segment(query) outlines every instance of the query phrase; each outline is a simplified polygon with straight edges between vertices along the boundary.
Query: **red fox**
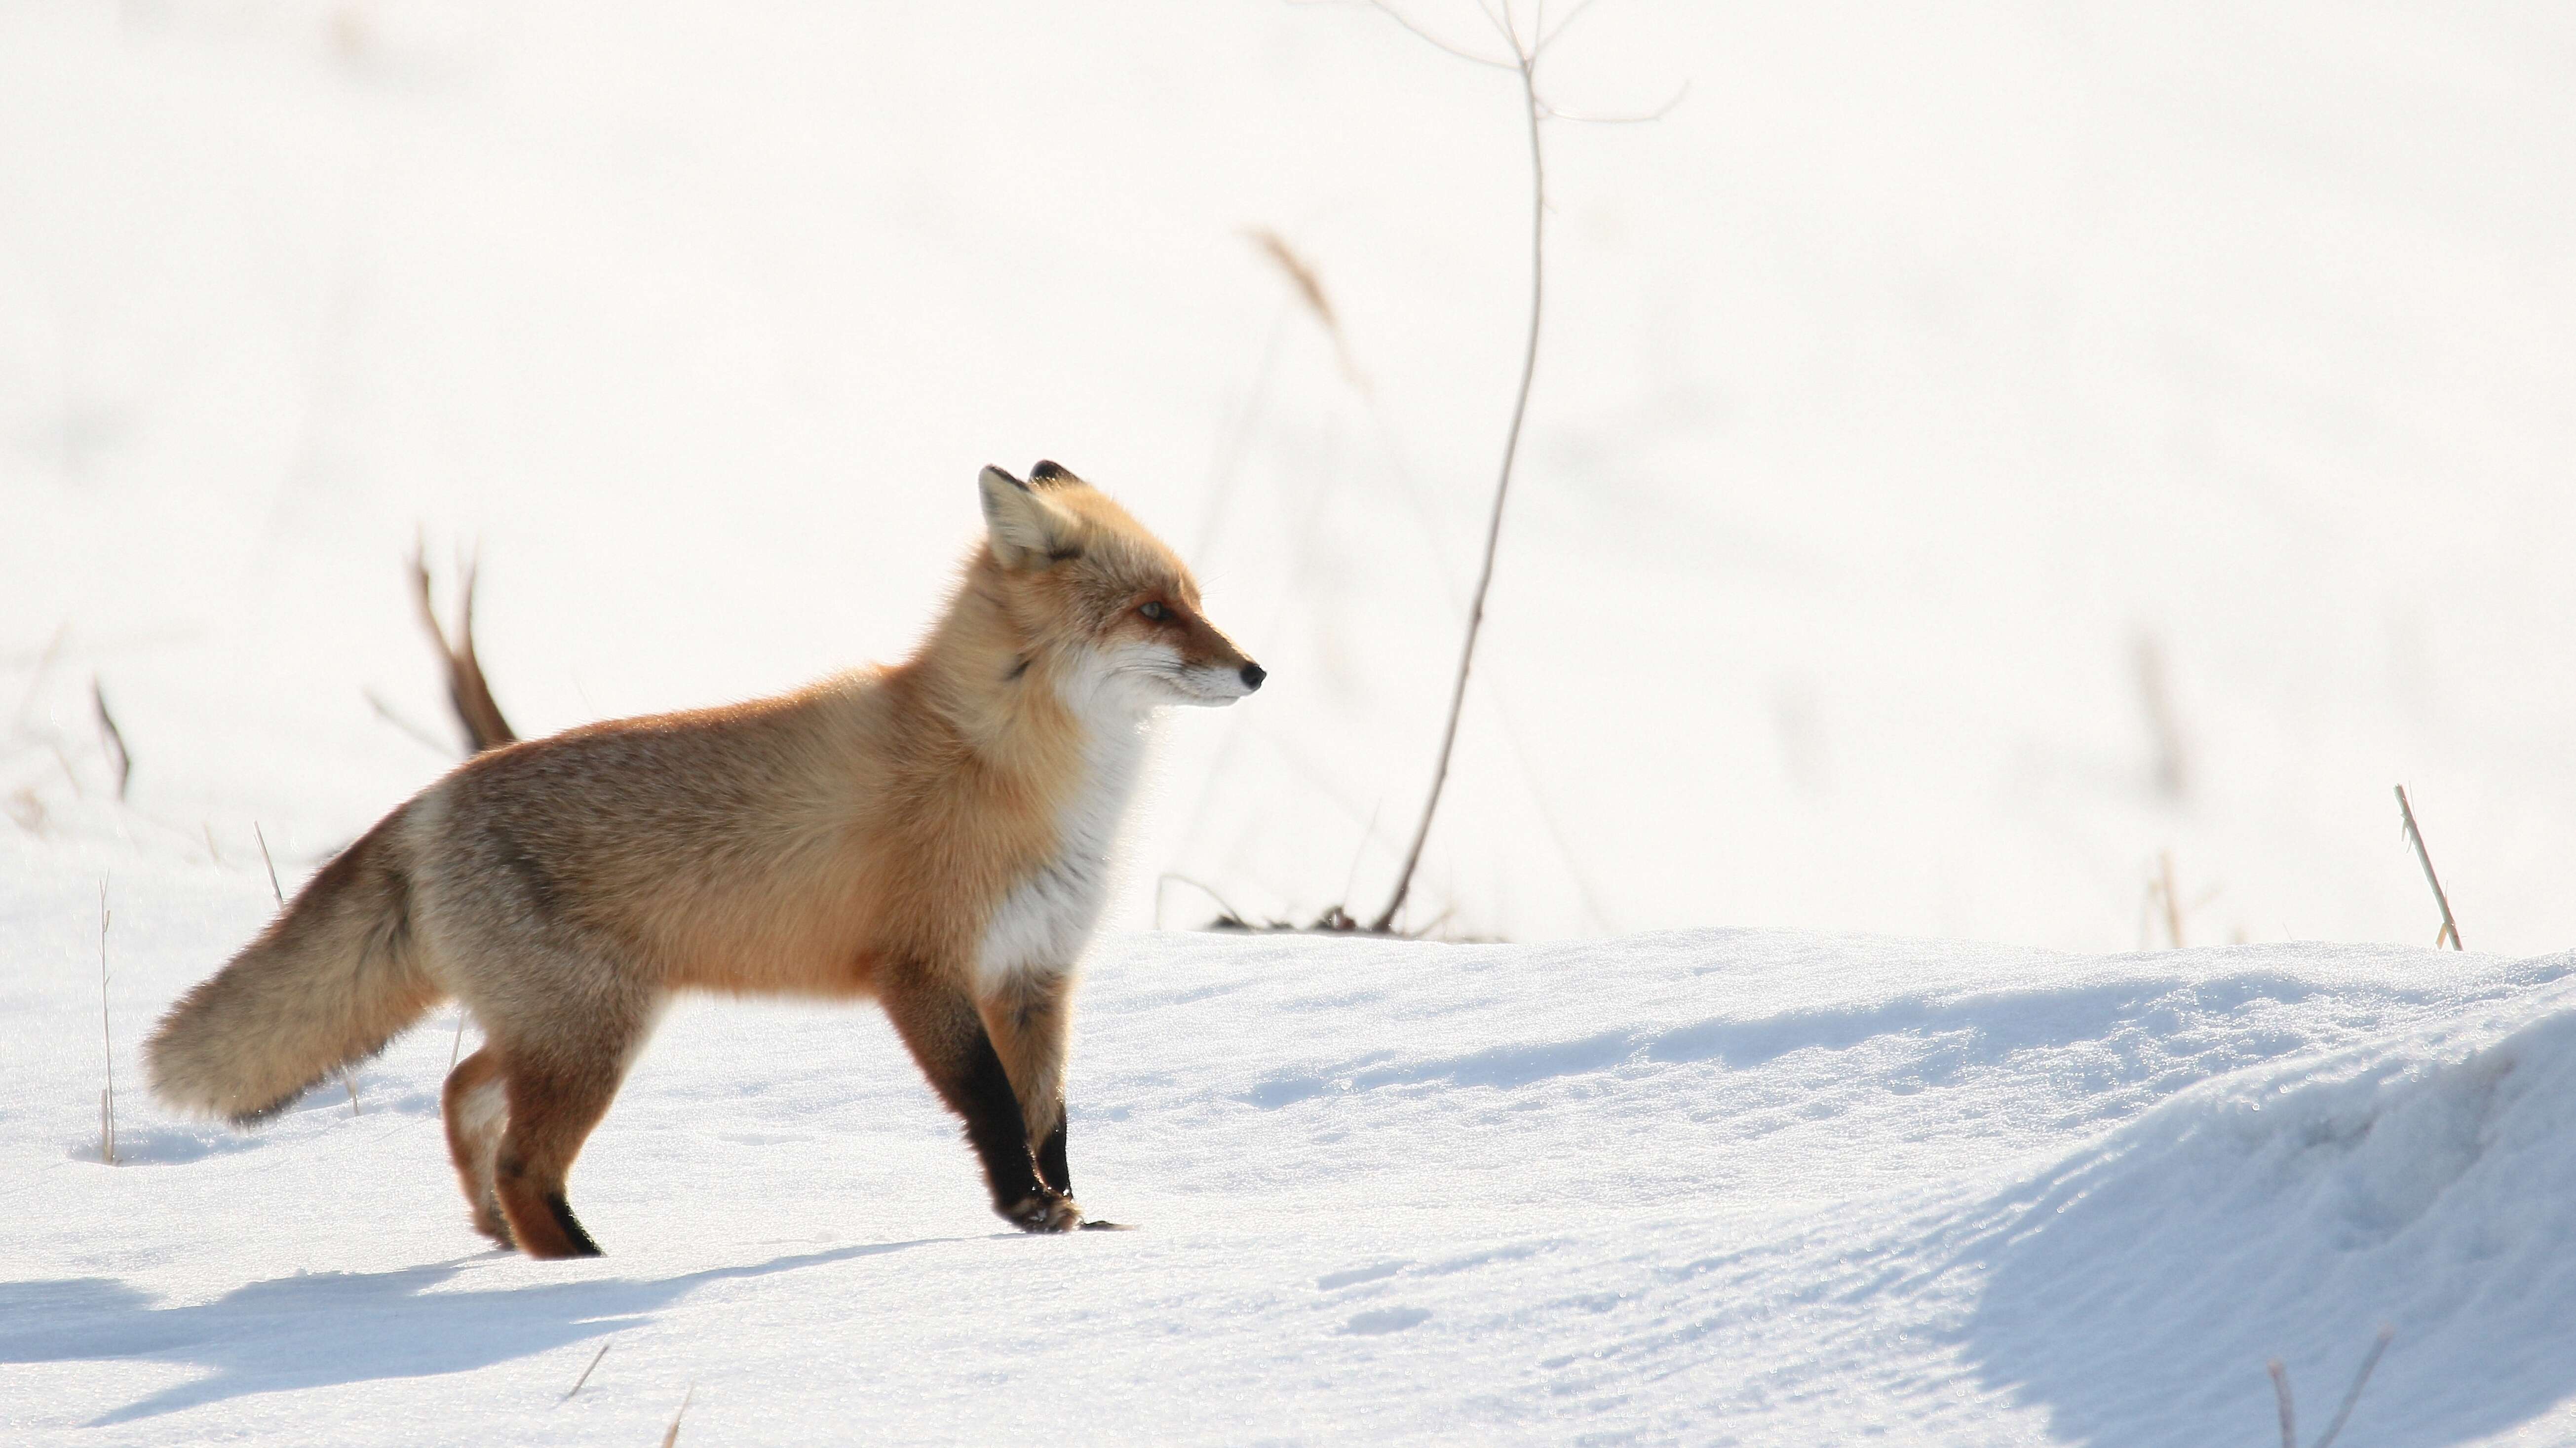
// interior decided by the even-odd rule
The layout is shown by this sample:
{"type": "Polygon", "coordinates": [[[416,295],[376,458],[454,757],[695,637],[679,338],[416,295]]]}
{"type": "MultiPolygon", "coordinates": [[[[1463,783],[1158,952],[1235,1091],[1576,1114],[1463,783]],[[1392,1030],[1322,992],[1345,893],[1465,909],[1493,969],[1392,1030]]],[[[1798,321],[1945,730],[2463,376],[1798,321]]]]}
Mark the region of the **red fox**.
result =
{"type": "Polygon", "coordinates": [[[1159,706],[1228,704],[1258,689],[1266,672],[1205,618],[1188,568],[1116,503],[1050,461],[1021,480],[989,466],[978,479],[986,529],[946,610],[910,659],[747,704],[596,724],[480,754],[396,809],[323,868],[259,936],[167,1012],[145,1048],[154,1092],[170,1105],[248,1125],[276,1113],[346,1064],[373,1054],[442,999],[459,999],[487,1032],[487,1044],[455,1067],[442,1092],[446,1137],[476,1229],[502,1245],[547,1258],[599,1253],[566,1201],[566,1174],[672,994],[686,990],[876,999],[979,1156],[997,1213],[1027,1231],[1057,1232],[1084,1225],[1068,1172],[1064,1076],[1073,968],[1103,906],[1110,849],[1159,706]]]}

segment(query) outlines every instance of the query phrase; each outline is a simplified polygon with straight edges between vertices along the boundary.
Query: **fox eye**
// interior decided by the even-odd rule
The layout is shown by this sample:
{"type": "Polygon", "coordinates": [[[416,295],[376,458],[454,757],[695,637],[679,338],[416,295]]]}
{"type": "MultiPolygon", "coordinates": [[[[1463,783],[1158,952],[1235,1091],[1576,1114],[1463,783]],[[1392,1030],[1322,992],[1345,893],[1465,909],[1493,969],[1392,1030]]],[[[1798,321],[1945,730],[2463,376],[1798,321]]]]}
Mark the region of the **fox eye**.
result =
{"type": "Polygon", "coordinates": [[[1149,601],[1140,606],[1138,612],[1149,620],[1159,622],[1168,619],[1171,615],[1170,610],[1159,601],[1149,601]]]}

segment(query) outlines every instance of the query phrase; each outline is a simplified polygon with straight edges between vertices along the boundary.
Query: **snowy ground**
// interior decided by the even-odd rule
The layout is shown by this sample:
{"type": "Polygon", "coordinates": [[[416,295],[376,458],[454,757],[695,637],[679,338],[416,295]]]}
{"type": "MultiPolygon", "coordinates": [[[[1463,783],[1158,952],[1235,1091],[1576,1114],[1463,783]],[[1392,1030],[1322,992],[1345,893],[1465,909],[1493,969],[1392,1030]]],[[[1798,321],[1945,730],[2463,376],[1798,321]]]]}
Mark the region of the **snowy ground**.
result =
{"type": "MultiPolygon", "coordinates": [[[[2345,1441],[2358,1446],[2565,1442],[2576,1436],[2576,1157],[2576,956],[2519,961],[2408,948],[2263,945],[2115,957],[1760,932],[1699,931],[1559,947],[1143,935],[1110,941],[1091,968],[1074,1079],[1075,1170],[1085,1203],[1139,1231],[1026,1239],[990,1219],[969,1156],[875,1013],[702,1004],[674,1014],[575,1173],[575,1200],[611,1255],[568,1266],[479,1251],[447,1172],[434,1109],[451,1027],[436,1019],[358,1076],[359,1109],[325,1091],[257,1137],[175,1123],[130,1096],[120,1113],[122,1167],[97,1162],[94,876],[17,850],[0,910],[15,966],[0,1004],[20,1044],[0,1062],[0,1427],[11,1442],[650,1443],[694,1384],[684,1442],[1846,1442],[2252,1444],[2274,1441],[2265,1360],[2283,1357],[2316,1428],[2383,1321],[2397,1330],[2345,1441]],[[558,1402],[605,1342],[612,1346],[577,1398],[558,1402]]],[[[263,913],[237,877],[178,868],[110,887],[120,1065],[145,1018],[263,913]]]]}
{"type": "MultiPolygon", "coordinates": [[[[2574,1442],[2576,1002],[2562,981],[2576,878],[2576,419],[2558,379],[2576,374],[2576,28],[2537,6],[1593,5],[1549,62],[1567,110],[1678,108],[1652,126],[1554,126],[1549,331],[1483,656],[1416,919],[1543,944],[1471,947],[1152,934],[1216,910],[1296,916],[1382,900],[1427,769],[1519,348],[1526,172],[1510,86],[1350,6],[642,6],[445,0],[27,0],[0,7],[0,1390],[9,1442],[653,1442],[694,1383],[685,1441],[1652,1441],[2270,1443],[2269,1356],[2286,1360],[2313,1431],[2383,1320],[2397,1329],[2345,1445],[2574,1442]],[[908,645],[974,526],[974,470],[1046,456],[1102,482],[1198,563],[1213,612],[1273,674],[1245,707],[1176,720],[1084,998],[1073,1125],[1084,1202],[1143,1230],[1040,1243],[997,1231],[963,1152],[874,1014],[710,1005],[676,1012],[574,1177],[606,1262],[549,1267],[478,1253],[447,1179],[431,1106],[452,1018],[252,1138],[170,1121],[135,1091],[141,1033],[271,910],[263,838],[288,885],[455,758],[400,564],[480,540],[483,658],[523,730],[769,692],[908,645]],[[2435,920],[2387,790],[2409,783],[2477,955],[2427,952],[2435,920]],[[1349,367],[1242,234],[1268,226],[1313,261],[1343,321],[1349,367]],[[2146,884],[2170,854],[2186,939],[2264,943],[2147,955],[2146,884]],[[96,1161],[102,1055],[117,1064],[122,1167],[96,1161]],[[99,882],[111,896],[107,1050],[97,1001],[99,882]],[[94,698],[106,698],[133,764],[123,799],[94,698]]],[[[1474,44],[1470,6],[1410,12],[1474,44]]]]}

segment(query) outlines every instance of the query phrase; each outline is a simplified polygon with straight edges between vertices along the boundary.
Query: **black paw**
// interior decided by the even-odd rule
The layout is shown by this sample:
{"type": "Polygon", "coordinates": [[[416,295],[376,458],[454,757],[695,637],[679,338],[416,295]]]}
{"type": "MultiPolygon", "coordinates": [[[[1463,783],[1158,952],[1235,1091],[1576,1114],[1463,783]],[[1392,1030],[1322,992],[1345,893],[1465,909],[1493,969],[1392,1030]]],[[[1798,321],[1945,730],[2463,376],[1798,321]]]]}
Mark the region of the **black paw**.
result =
{"type": "Polygon", "coordinates": [[[1024,1231],[1035,1233],[1058,1233],[1076,1229],[1084,1225],[1080,1207],[1071,1197],[1049,1192],[1025,1198],[1000,1212],[1003,1217],[1024,1231]]]}

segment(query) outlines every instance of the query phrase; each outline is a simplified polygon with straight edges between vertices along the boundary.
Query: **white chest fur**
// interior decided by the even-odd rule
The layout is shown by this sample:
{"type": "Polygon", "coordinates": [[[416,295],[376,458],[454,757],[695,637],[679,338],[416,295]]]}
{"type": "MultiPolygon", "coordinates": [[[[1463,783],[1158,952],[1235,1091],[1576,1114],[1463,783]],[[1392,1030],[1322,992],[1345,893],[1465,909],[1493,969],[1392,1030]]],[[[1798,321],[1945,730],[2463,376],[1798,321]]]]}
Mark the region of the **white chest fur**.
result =
{"type": "Polygon", "coordinates": [[[1022,977],[1059,975],[1070,971],[1098,920],[1105,901],[1118,829],[1135,785],[1147,743],[1145,718],[1125,709],[1082,710],[1087,734],[1083,772],[1057,813],[1055,853],[1014,886],[1000,904],[985,931],[978,960],[978,985],[987,995],[1022,977]]]}

